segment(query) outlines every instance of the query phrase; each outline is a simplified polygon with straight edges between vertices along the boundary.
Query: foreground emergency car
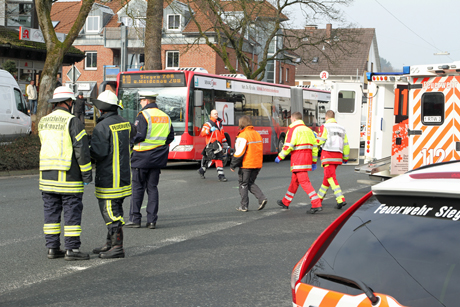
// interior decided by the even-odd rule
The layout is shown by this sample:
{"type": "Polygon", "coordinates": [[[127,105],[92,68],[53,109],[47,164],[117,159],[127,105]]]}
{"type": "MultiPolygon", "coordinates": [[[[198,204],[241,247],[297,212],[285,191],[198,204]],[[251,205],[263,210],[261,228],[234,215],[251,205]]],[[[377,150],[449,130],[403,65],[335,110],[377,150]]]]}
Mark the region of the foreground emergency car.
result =
{"type": "Polygon", "coordinates": [[[427,166],[420,168],[373,186],[371,191],[337,218],[315,241],[301,260],[294,267],[291,278],[291,284],[294,307],[301,306],[329,307],[334,306],[378,306],[382,307],[413,306],[421,307],[458,306],[460,287],[460,161],[452,161],[427,166]]]}

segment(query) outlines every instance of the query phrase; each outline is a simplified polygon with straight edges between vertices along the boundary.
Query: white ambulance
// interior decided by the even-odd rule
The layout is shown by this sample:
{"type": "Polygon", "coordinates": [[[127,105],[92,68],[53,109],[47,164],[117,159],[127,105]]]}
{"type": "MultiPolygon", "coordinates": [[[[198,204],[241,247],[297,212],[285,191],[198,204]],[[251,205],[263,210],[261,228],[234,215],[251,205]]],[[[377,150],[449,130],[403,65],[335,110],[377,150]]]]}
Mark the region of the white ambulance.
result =
{"type": "Polygon", "coordinates": [[[31,133],[31,119],[28,113],[27,105],[18,84],[12,75],[8,72],[4,70],[0,70],[0,141],[10,140],[18,136],[27,135],[31,133]]]}
{"type": "Polygon", "coordinates": [[[460,139],[460,62],[445,64],[421,65],[404,67],[403,73],[395,74],[375,73],[368,76],[369,85],[367,126],[365,142],[365,165],[355,168],[358,172],[364,172],[374,176],[391,177],[422,166],[435,163],[459,159],[460,139]]]}

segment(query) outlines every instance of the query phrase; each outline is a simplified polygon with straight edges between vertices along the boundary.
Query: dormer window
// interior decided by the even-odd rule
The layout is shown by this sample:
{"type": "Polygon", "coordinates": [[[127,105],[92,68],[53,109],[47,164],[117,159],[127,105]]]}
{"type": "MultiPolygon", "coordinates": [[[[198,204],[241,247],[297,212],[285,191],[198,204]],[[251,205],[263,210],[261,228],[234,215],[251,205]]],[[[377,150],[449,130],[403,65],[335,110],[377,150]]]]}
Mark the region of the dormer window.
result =
{"type": "Polygon", "coordinates": [[[99,32],[99,16],[88,16],[86,22],[86,32],[89,33],[95,33],[99,32]]]}
{"type": "Polygon", "coordinates": [[[181,15],[177,14],[173,14],[175,15],[168,15],[168,19],[167,29],[170,30],[180,30],[180,19],[181,15]]]}

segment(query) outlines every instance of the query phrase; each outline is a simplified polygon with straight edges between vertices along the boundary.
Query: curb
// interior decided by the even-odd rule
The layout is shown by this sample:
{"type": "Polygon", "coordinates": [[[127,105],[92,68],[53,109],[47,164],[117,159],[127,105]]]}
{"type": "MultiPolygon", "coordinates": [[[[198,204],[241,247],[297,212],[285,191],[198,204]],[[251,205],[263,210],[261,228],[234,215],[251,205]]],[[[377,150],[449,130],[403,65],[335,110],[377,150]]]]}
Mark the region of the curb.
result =
{"type": "Polygon", "coordinates": [[[0,171],[0,177],[14,176],[29,175],[39,175],[39,169],[33,169],[31,170],[22,170],[4,171],[0,171]]]}

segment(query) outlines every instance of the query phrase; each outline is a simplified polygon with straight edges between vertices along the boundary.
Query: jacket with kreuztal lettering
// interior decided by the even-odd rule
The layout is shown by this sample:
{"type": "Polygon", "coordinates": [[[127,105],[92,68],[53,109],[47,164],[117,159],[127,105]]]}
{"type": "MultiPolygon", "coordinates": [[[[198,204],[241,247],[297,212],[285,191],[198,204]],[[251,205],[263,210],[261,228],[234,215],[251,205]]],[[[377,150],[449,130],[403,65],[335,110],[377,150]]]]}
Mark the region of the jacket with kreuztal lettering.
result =
{"type": "Polygon", "coordinates": [[[90,153],[87,134],[82,123],[66,109],[61,107],[56,107],[54,111],[40,120],[38,128],[41,143],[40,158],[40,168],[39,189],[44,192],[70,195],[83,193],[83,181],[88,183],[92,181],[92,174],[90,153]]]}

